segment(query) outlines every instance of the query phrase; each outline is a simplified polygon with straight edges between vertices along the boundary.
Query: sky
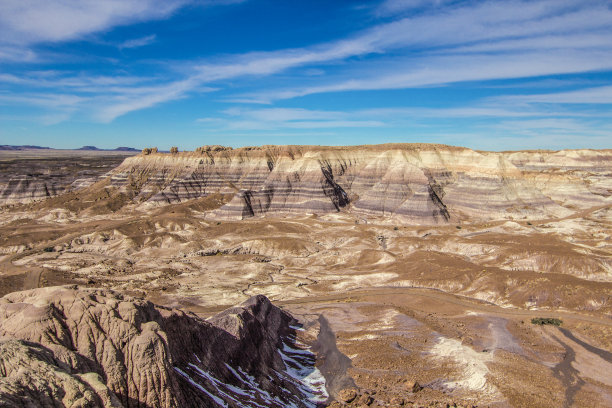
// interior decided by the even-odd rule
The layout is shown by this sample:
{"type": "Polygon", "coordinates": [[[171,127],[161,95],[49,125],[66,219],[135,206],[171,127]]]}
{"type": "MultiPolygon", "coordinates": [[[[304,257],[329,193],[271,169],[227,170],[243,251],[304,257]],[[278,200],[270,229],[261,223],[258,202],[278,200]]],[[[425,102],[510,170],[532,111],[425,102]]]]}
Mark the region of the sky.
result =
{"type": "Polygon", "coordinates": [[[277,0],[1,0],[0,5],[0,144],[26,144],[65,148],[93,145],[103,148],[156,146],[190,151],[201,145],[220,144],[234,147],[269,144],[349,145],[388,143],[441,143],[485,150],[612,148],[612,0],[498,0],[480,1],[440,0],[277,0]]]}

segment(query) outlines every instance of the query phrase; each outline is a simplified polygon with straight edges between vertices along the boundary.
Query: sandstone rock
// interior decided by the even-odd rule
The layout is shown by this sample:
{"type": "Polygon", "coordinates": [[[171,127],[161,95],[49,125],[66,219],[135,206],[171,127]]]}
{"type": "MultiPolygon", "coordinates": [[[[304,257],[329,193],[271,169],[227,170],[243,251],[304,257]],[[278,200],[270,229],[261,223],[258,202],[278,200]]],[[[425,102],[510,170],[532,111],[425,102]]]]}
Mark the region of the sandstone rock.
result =
{"type": "Polygon", "coordinates": [[[367,394],[363,394],[359,399],[359,403],[366,406],[370,406],[374,401],[374,400],[372,396],[367,394]]]}
{"type": "MultiPolygon", "coordinates": [[[[56,403],[65,406],[89,407],[100,406],[104,395],[98,394],[89,384],[78,377],[70,374],[70,369],[55,358],[51,350],[39,345],[18,340],[1,340],[0,345],[0,406],[52,406],[56,403]]],[[[109,395],[104,406],[123,406],[115,399],[111,399],[109,395]]]]}
{"type": "Polygon", "coordinates": [[[405,404],[405,400],[401,397],[396,397],[398,396],[394,397],[390,400],[390,403],[395,406],[402,406],[405,404]]]}
{"type": "Polygon", "coordinates": [[[357,390],[353,388],[345,388],[347,389],[342,389],[338,394],[338,399],[343,402],[348,403],[350,403],[356,399],[359,394],[358,395],[358,390],[357,390]]]}
{"type": "Polygon", "coordinates": [[[415,393],[421,390],[422,388],[420,384],[417,381],[413,380],[407,380],[404,384],[405,389],[410,392],[415,393]]]}
{"type": "MultiPolygon", "coordinates": [[[[290,405],[301,407],[311,406],[307,395],[308,385],[300,382],[300,365],[314,365],[314,358],[304,350],[292,351],[292,317],[274,306],[263,296],[255,297],[206,321],[185,312],[158,307],[146,301],[126,297],[110,291],[72,287],[51,287],[29,291],[12,293],[0,299],[0,356],[0,406],[67,406],[90,407],[103,406],[192,407],[220,405],[237,406],[255,404],[278,408],[290,405]]],[[[326,399],[324,389],[319,389],[317,402],[326,399]]]]}

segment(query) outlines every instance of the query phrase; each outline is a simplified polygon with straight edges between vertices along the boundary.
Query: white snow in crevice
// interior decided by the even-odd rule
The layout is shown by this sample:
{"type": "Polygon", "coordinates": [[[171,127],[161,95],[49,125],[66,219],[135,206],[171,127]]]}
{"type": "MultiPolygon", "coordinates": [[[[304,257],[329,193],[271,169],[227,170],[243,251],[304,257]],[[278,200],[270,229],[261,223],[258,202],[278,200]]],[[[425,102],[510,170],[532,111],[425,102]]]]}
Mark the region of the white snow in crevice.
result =
{"type": "MultiPolygon", "coordinates": [[[[325,385],[325,379],[319,370],[314,366],[316,358],[306,345],[291,337],[290,343],[284,342],[279,352],[285,366],[285,371],[275,371],[279,376],[275,379],[268,375],[267,379],[278,386],[282,392],[282,396],[272,395],[264,389],[254,376],[248,374],[240,367],[235,368],[226,363],[225,366],[237,381],[238,385],[225,382],[216,378],[210,373],[195,364],[189,363],[188,370],[191,375],[177,367],[173,368],[191,384],[211,398],[218,406],[228,407],[228,402],[244,408],[265,408],[270,407],[297,408],[301,407],[316,408],[318,403],[325,402],[329,397],[325,385]],[[294,386],[300,392],[291,391],[278,383],[279,379],[294,386]]],[[[194,354],[195,360],[201,365],[202,361],[194,354]]]]}
{"type": "Polygon", "coordinates": [[[203,392],[211,398],[214,402],[223,407],[227,407],[228,405],[220,398],[216,396],[211,393],[205,388],[196,382],[186,373],[180,369],[176,367],[173,368],[190,383],[201,391],[203,392]]]}
{"type": "MultiPolygon", "coordinates": [[[[190,368],[194,369],[199,376],[209,381],[219,395],[235,402],[242,407],[256,407],[265,408],[270,405],[262,405],[255,401],[257,397],[257,391],[262,391],[260,388],[256,386],[249,389],[244,389],[221,381],[212,376],[211,374],[192,364],[189,364],[190,368]],[[240,395],[242,398],[238,399],[236,398],[240,395]]],[[[276,400],[275,402],[283,404],[280,401],[276,400]]],[[[263,401],[267,403],[271,401],[263,401]]],[[[268,393],[265,394],[269,397],[268,393]]]]}
{"type": "Polygon", "coordinates": [[[325,378],[321,373],[314,365],[316,359],[313,353],[307,349],[300,349],[293,347],[287,343],[283,343],[282,350],[279,350],[281,356],[286,367],[285,373],[279,373],[287,378],[292,379],[294,383],[307,398],[313,408],[318,403],[325,402],[329,396],[325,386],[325,378]]]}

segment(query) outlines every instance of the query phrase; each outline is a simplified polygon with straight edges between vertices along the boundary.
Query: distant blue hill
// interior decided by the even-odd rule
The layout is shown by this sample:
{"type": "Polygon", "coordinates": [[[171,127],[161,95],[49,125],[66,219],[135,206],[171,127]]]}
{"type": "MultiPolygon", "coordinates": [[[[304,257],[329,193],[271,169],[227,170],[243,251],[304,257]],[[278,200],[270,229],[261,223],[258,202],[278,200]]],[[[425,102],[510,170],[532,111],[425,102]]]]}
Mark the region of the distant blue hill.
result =
{"type": "Polygon", "coordinates": [[[112,150],[117,151],[122,151],[137,152],[141,150],[130,147],[118,147],[112,150]]]}
{"type": "Polygon", "coordinates": [[[128,147],[123,147],[125,146],[114,148],[116,149],[102,149],[98,148],[95,146],[84,146],[76,150],[96,151],[119,151],[134,152],[138,152],[139,150],[134,148],[128,147]]]}
{"type": "Polygon", "coordinates": [[[46,147],[45,147],[30,145],[12,146],[14,145],[0,145],[0,150],[9,150],[13,151],[18,150],[31,150],[38,149],[36,150],[50,149],[52,148],[46,147]]]}
{"type": "MultiPolygon", "coordinates": [[[[54,148],[31,145],[0,145],[0,151],[11,151],[34,150],[55,150],[54,148]]],[[[122,146],[114,149],[101,149],[94,146],[85,146],[73,150],[94,151],[107,151],[130,152],[138,152],[141,150],[135,148],[122,146]]]]}

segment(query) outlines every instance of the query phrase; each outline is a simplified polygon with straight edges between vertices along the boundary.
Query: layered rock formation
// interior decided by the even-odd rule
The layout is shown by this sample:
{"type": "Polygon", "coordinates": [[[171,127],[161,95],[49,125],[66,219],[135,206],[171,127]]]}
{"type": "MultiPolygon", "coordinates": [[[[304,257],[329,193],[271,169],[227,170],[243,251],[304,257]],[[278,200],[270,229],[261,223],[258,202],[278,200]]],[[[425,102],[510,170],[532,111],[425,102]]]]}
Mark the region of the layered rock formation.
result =
{"type": "Polygon", "coordinates": [[[29,291],[12,293],[0,299],[0,406],[141,407],[206,407],[211,406],[308,407],[326,399],[324,381],[315,368],[313,354],[296,346],[291,316],[272,305],[265,296],[257,296],[208,320],[201,319],[192,314],[156,306],[149,302],[125,297],[110,291],[72,287],[50,287],[29,291]]]}
{"type": "Polygon", "coordinates": [[[231,201],[214,212],[214,217],[236,219],[279,213],[327,213],[346,210],[365,217],[378,216],[393,217],[406,222],[428,224],[467,220],[526,219],[566,216],[579,209],[610,203],[612,192],[612,151],[508,152],[479,152],[468,149],[439,145],[392,144],[388,145],[341,147],[285,146],[269,146],[235,149],[218,147],[173,155],[156,153],[128,158],[111,174],[111,184],[135,195],[137,201],[151,203],[174,203],[218,193],[234,195],[231,201]]]}
{"type": "Polygon", "coordinates": [[[8,204],[25,203],[44,199],[58,195],[71,190],[78,190],[89,186],[101,178],[110,170],[117,166],[125,158],[125,154],[119,155],[103,155],[87,157],[79,157],[76,152],[71,156],[66,156],[50,157],[55,152],[51,151],[43,151],[48,156],[42,157],[35,157],[37,153],[19,152],[12,155],[6,155],[0,156],[0,205],[8,204]],[[20,158],[19,153],[23,153],[24,157],[20,158]]]}

